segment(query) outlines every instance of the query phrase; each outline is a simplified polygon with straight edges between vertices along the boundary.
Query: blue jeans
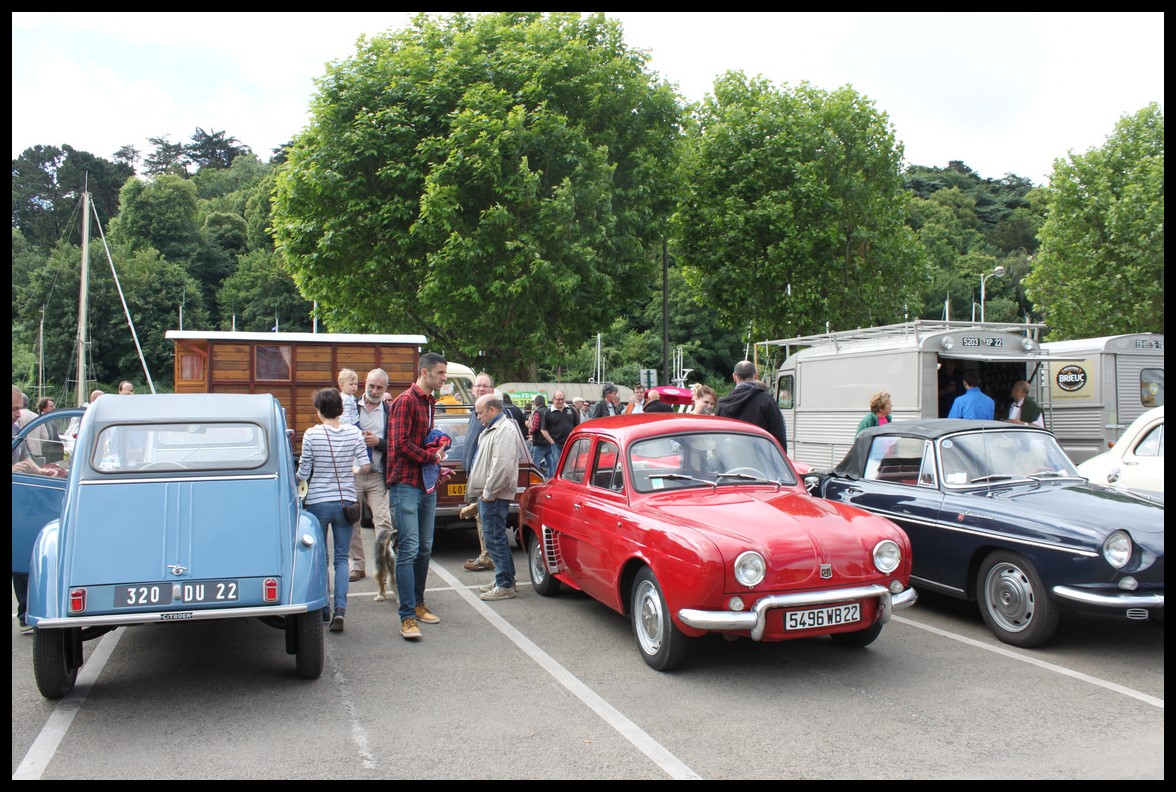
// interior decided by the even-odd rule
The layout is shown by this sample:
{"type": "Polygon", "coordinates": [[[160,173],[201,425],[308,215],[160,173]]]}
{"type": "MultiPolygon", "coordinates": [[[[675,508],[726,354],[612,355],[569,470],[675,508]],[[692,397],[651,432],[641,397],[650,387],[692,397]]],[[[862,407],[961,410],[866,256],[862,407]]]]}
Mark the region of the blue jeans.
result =
{"type": "Polygon", "coordinates": [[[415,486],[402,483],[393,483],[388,490],[394,515],[394,524],[397,530],[397,586],[399,601],[399,614],[401,622],[416,615],[416,605],[423,603],[435,526],[436,492],[427,493],[415,486]]]}
{"type": "Polygon", "coordinates": [[[335,615],[343,616],[346,610],[349,585],[349,575],[348,562],[353,528],[344,515],[342,503],[337,501],[308,504],[305,508],[318,519],[323,533],[323,540],[325,545],[328,526],[331,530],[333,550],[331,559],[334,573],[334,591],[333,602],[335,615]]]}
{"type": "Polygon", "coordinates": [[[507,520],[511,501],[506,499],[496,499],[490,502],[480,499],[478,503],[486,549],[495,564],[495,584],[501,588],[510,588],[515,586],[516,576],[512,553],[507,536],[507,520]]]}
{"type": "Polygon", "coordinates": [[[554,476],[555,470],[559,457],[559,447],[553,444],[546,445],[533,445],[533,455],[545,478],[549,479],[554,476]]]}

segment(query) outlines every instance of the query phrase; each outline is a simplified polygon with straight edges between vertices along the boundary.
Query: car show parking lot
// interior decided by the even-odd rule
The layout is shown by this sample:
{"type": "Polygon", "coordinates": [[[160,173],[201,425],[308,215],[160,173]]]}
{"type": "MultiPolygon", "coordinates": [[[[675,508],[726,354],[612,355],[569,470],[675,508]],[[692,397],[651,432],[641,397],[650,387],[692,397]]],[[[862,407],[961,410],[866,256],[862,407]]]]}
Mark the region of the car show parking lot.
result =
{"type": "MultiPolygon", "coordinates": [[[[478,542],[473,530],[438,531],[426,600],[443,621],[426,627],[423,641],[408,643],[397,634],[395,602],[375,602],[376,582],[371,576],[351,586],[347,632],[328,635],[325,670],[319,680],[300,680],[268,627],[252,620],[126,627],[88,643],[76,690],[58,703],[40,697],[31,670],[31,639],[12,628],[12,765],[14,778],[437,779],[971,779],[1162,779],[1164,775],[1164,625],[1140,625],[1087,614],[1065,614],[1049,645],[1027,651],[998,642],[968,604],[930,594],[899,614],[870,647],[846,650],[825,637],[774,643],[700,638],[683,667],[672,673],[654,672],[635,654],[629,620],[576,591],[545,598],[531,592],[522,572],[517,600],[481,603],[472,590],[489,576],[461,569],[478,542]]],[[[515,563],[523,571],[526,559],[516,548],[515,563]]]]}

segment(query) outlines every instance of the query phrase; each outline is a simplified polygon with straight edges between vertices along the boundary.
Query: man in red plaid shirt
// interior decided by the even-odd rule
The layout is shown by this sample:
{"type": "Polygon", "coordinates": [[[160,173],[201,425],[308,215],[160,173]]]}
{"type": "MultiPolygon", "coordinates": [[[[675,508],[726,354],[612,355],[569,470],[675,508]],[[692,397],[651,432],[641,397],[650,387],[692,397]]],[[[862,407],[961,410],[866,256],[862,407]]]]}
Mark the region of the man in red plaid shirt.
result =
{"type": "Polygon", "coordinates": [[[433,395],[447,380],[447,360],[439,354],[430,352],[420,356],[417,381],[393,400],[388,423],[386,479],[398,534],[396,572],[402,637],[416,641],[422,637],[418,623],[435,624],[441,620],[423,603],[435,525],[436,491],[426,492],[422,467],[445,459],[445,451],[426,448],[427,437],[432,427],[436,400],[433,395]]]}

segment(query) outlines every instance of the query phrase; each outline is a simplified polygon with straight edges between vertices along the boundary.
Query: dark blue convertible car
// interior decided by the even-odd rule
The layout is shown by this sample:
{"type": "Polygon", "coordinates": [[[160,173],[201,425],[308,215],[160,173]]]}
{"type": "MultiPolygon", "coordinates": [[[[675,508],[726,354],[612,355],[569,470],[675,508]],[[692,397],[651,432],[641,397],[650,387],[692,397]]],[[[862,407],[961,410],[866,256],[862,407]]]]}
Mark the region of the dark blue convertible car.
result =
{"type": "Polygon", "coordinates": [[[862,432],[843,461],[832,470],[805,477],[812,494],[848,503],[891,519],[904,529],[912,542],[914,586],[977,602],[986,624],[1001,641],[1024,648],[1040,645],[1051,637],[1065,608],[1114,615],[1136,620],[1164,619],[1164,506],[1091,483],[1081,476],[1050,433],[1035,427],[992,421],[938,419],[896,422],[862,432]]]}
{"type": "Polygon", "coordinates": [[[271,395],[171,394],[103,397],[87,408],[73,449],[55,447],[74,411],[53,412],[30,423],[13,441],[12,508],[12,571],[29,574],[27,621],[34,629],[33,665],[38,689],[48,698],[61,698],[73,688],[83,658],[82,643],[121,626],[255,617],[284,631],[286,652],[295,656],[298,675],[309,680],[320,676],[325,658],[321,612],[327,602],[328,574],[320,526],[298,501],[293,459],[283,409],[271,395]]]}

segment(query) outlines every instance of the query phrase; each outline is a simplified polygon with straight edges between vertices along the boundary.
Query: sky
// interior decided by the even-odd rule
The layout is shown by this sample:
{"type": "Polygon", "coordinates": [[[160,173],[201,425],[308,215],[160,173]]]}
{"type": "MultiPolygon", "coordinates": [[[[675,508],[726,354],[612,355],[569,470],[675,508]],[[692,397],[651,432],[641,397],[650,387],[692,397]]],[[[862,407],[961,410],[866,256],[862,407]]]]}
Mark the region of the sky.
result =
{"type": "MultiPolygon", "coordinates": [[[[696,102],[712,91],[714,77],[735,69],[786,88],[805,81],[829,92],[848,84],[888,117],[909,164],[940,167],[959,159],[983,178],[1001,178],[1009,173],[1045,185],[1056,159],[1102,146],[1118,121],[1154,102],[1164,106],[1164,14],[1160,12],[1083,13],[605,12],[622,23],[626,44],[650,54],[649,69],[678,88],[684,99],[696,102]]],[[[67,145],[108,159],[125,144],[149,153],[149,137],[187,144],[196,129],[224,132],[265,159],[307,125],[315,78],[323,76],[326,64],[352,56],[357,38],[406,27],[412,13],[108,13],[13,12],[12,17],[12,158],[33,145],[67,145]]]]}

